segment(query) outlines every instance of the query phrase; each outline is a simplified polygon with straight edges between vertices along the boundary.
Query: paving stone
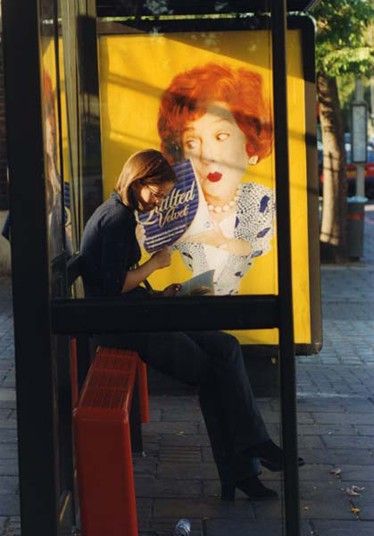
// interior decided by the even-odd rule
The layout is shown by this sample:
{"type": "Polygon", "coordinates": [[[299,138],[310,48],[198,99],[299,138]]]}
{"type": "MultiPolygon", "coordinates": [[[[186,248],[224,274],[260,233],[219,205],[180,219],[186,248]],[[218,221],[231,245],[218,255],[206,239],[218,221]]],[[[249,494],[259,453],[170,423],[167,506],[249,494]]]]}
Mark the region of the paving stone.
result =
{"type": "Polygon", "coordinates": [[[373,441],[372,437],[362,436],[351,436],[353,435],[345,436],[332,436],[326,435],[323,439],[328,449],[329,448],[334,448],[338,449],[340,448],[369,449],[374,447],[373,441]]]}
{"type": "Polygon", "coordinates": [[[203,417],[200,410],[193,412],[188,411],[190,410],[178,411],[174,411],[171,415],[167,414],[170,412],[163,410],[161,419],[162,421],[171,422],[175,421],[178,425],[183,426],[186,422],[188,423],[192,422],[196,423],[203,424],[203,417]]]}
{"type": "Polygon", "coordinates": [[[145,530],[150,528],[151,526],[153,503],[153,499],[143,498],[139,497],[141,498],[137,498],[136,505],[137,506],[138,524],[139,530],[145,530]]]}
{"type": "Polygon", "coordinates": [[[317,410],[320,412],[338,412],[346,410],[342,403],[341,399],[332,399],[324,398],[321,405],[321,399],[316,397],[303,397],[297,401],[297,406],[298,410],[312,412],[317,410]]]}
{"type": "Polygon", "coordinates": [[[8,459],[6,460],[0,459],[0,476],[1,480],[4,476],[11,476],[18,475],[18,462],[17,458],[13,458],[15,459],[8,459]]]}
{"type": "Polygon", "coordinates": [[[366,504],[361,507],[361,510],[359,515],[359,519],[365,521],[374,521],[374,507],[371,501],[370,504],[366,504]]]}
{"type": "Polygon", "coordinates": [[[168,461],[172,462],[179,463],[189,462],[198,463],[202,462],[202,448],[193,446],[185,446],[181,447],[170,445],[164,445],[160,445],[159,455],[160,461],[168,461]]]}
{"type": "Polygon", "coordinates": [[[157,422],[151,422],[147,423],[147,432],[149,433],[172,434],[170,433],[179,434],[197,434],[198,430],[197,423],[184,421],[185,422],[162,421],[157,422]]]}
{"type": "Polygon", "coordinates": [[[299,448],[307,447],[308,448],[323,448],[324,444],[321,438],[322,437],[316,436],[311,435],[309,436],[299,436],[298,440],[298,444],[299,448]]]}
{"type": "MultiPolygon", "coordinates": [[[[153,531],[145,536],[171,536],[176,525],[180,517],[164,517],[155,519],[152,524],[153,531]]],[[[189,518],[191,525],[191,536],[205,536],[203,529],[204,520],[197,518],[189,518]]]]}
{"type": "Polygon", "coordinates": [[[13,443],[7,444],[9,443],[0,443],[0,459],[12,459],[17,458],[18,454],[16,445],[13,443]]]}
{"type": "Polygon", "coordinates": [[[193,517],[202,518],[212,518],[216,517],[223,518],[245,518],[254,519],[254,504],[246,499],[238,500],[234,502],[228,501],[222,501],[217,498],[205,498],[201,499],[192,499],[187,501],[184,499],[156,499],[154,502],[154,518],[169,516],[168,517],[174,516],[176,518],[189,518],[193,517]]]}
{"type": "Polygon", "coordinates": [[[148,476],[137,476],[135,483],[136,493],[137,497],[147,498],[166,497],[164,498],[183,497],[187,498],[194,497],[202,497],[202,483],[200,479],[193,480],[187,475],[189,479],[161,478],[155,478],[148,476]]]}
{"type": "MultiPolygon", "coordinates": [[[[315,480],[328,483],[330,486],[330,482],[335,482],[339,479],[330,473],[330,471],[337,467],[333,464],[311,464],[307,459],[307,463],[303,466],[299,468],[299,479],[300,483],[306,482],[306,485],[310,485],[310,481],[315,480]]],[[[345,473],[345,466],[343,466],[343,470],[345,473]]]]}
{"type": "Polygon", "coordinates": [[[256,520],[263,520],[265,521],[277,519],[278,520],[282,520],[284,515],[283,510],[283,502],[280,497],[279,499],[263,501],[251,501],[253,508],[256,520]]]}
{"type": "Polygon", "coordinates": [[[184,463],[164,462],[160,462],[158,466],[157,475],[161,478],[169,478],[184,479],[188,476],[191,479],[217,479],[217,470],[214,463],[184,463]]]}
{"type": "Polygon", "coordinates": [[[330,464],[334,466],[340,466],[343,464],[351,465],[356,459],[360,461],[360,465],[365,466],[370,465],[374,463],[374,458],[371,450],[365,449],[356,449],[353,453],[352,449],[339,448],[337,449],[309,449],[303,448],[299,449],[299,453],[305,460],[307,464],[330,464]]]}
{"type": "Polygon", "coordinates": [[[0,417],[0,434],[2,434],[3,430],[6,429],[12,429],[16,430],[17,426],[17,424],[15,420],[13,419],[1,419],[0,417]]]}
{"type": "Polygon", "coordinates": [[[162,434],[161,438],[162,444],[171,446],[172,445],[179,446],[177,445],[184,446],[198,446],[202,447],[206,446],[210,446],[209,437],[205,434],[187,434],[183,433],[167,434],[162,434]]]}
{"type": "MultiPolygon", "coordinates": [[[[221,487],[220,482],[217,478],[215,479],[205,479],[203,482],[203,495],[213,497],[220,497],[221,493],[221,487]]],[[[276,491],[281,498],[282,494],[282,481],[281,477],[277,479],[274,477],[274,473],[267,472],[269,477],[268,479],[264,478],[264,473],[260,477],[261,481],[266,482],[266,486],[276,491]]],[[[236,500],[245,499],[249,499],[244,493],[239,490],[236,490],[236,500]]]]}
{"type": "Polygon", "coordinates": [[[368,436],[374,436],[374,426],[356,425],[355,428],[357,430],[357,434],[359,435],[368,436]]]}
{"type": "Polygon", "coordinates": [[[283,524],[282,520],[264,521],[257,520],[239,519],[240,520],[234,518],[229,520],[215,519],[208,519],[205,524],[205,531],[204,536],[244,536],[248,535],[253,536],[282,536],[283,532],[283,524]]]}
{"type": "MultiPolygon", "coordinates": [[[[374,465],[369,466],[357,464],[358,465],[342,464],[341,467],[342,471],[341,475],[341,479],[343,482],[347,481],[360,482],[358,481],[367,482],[374,482],[374,465]]],[[[361,462],[358,459],[357,462],[361,462]]]]}
{"type": "MultiPolygon", "coordinates": [[[[17,443],[18,438],[17,434],[17,430],[14,428],[3,428],[2,430],[0,426],[0,443],[17,443]]],[[[16,448],[16,445],[14,445],[14,448],[16,448]]]]}
{"type": "Polygon", "coordinates": [[[332,501],[327,502],[326,498],[324,499],[318,498],[314,500],[300,500],[301,515],[303,519],[327,519],[346,520],[350,520],[354,517],[350,509],[349,503],[343,498],[336,499],[332,501]]]}
{"type": "Polygon", "coordinates": [[[10,516],[19,515],[19,496],[15,494],[3,493],[5,494],[0,494],[0,516],[10,516]]]}
{"type": "Polygon", "coordinates": [[[1,476],[0,483],[0,496],[2,496],[2,494],[17,494],[19,490],[18,480],[18,476],[1,476]]]}
{"type": "Polygon", "coordinates": [[[16,395],[13,389],[0,389],[0,400],[1,402],[6,401],[15,401],[16,399],[16,395]]]}
{"type": "Polygon", "coordinates": [[[317,536],[373,536],[374,532],[374,523],[354,520],[355,521],[340,521],[330,520],[332,521],[315,520],[313,523],[317,536]]]}
{"type": "Polygon", "coordinates": [[[342,405],[347,411],[355,413],[366,413],[373,414],[374,410],[374,405],[370,399],[348,399],[342,401],[342,405]]]}
{"type": "MultiPolygon", "coordinates": [[[[326,424],[314,423],[309,425],[301,424],[298,425],[298,433],[300,436],[321,435],[323,436],[328,435],[358,435],[359,432],[356,427],[352,424],[346,424],[342,425],[338,423],[330,424],[326,424]]],[[[372,429],[374,434],[374,425],[372,429]]]]}
{"type": "Polygon", "coordinates": [[[374,412],[370,414],[370,413],[361,414],[361,413],[334,412],[330,412],[322,413],[318,411],[314,411],[313,416],[316,422],[322,424],[328,423],[329,424],[339,423],[340,424],[361,424],[374,425],[374,412]]]}
{"type": "Polygon", "coordinates": [[[301,490],[301,509],[303,516],[312,519],[352,519],[353,515],[352,510],[352,504],[360,508],[363,513],[366,509],[366,518],[370,517],[371,513],[374,513],[369,496],[369,490],[366,499],[364,494],[359,497],[350,497],[344,492],[346,485],[337,481],[328,487],[320,482],[311,483],[308,487],[304,486],[301,490]]]}
{"type": "Polygon", "coordinates": [[[149,456],[145,457],[133,457],[133,466],[135,475],[141,475],[146,476],[144,475],[154,476],[156,475],[158,462],[157,458],[149,456]]]}
{"type": "Polygon", "coordinates": [[[150,398],[150,422],[156,422],[161,420],[162,412],[159,408],[155,407],[155,403],[153,401],[151,397],[150,398]]]}
{"type": "Polygon", "coordinates": [[[0,401],[0,409],[16,409],[16,403],[15,401],[7,400],[3,400],[5,401],[0,401]]]}

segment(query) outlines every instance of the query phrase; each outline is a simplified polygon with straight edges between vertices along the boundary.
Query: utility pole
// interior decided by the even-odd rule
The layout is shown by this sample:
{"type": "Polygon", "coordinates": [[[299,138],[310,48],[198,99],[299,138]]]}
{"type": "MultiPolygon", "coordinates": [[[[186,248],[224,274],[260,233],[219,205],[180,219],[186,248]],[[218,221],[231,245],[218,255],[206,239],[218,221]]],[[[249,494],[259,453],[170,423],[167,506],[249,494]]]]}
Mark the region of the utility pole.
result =
{"type": "Polygon", "coordinates": [[[364,93],[362,81],[357,78],[355,88],[355,99],[352,105],[352,130],[351,151],[352,163],[356,163],[356,197],[365,198],[365,165],[367,161],[367,106],[364,100],[364,93]]]}

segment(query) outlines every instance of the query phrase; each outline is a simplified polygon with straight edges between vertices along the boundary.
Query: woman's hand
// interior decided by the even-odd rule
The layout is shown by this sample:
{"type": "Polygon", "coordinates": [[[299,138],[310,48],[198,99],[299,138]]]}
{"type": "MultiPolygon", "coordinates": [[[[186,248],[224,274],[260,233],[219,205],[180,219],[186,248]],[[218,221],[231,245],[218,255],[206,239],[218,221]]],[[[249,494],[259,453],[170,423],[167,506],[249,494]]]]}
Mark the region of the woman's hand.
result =
{"type": "Polygon", "coordinates": [[[162,297],[163,296],[168,297],[172,297],[178,295],[179,292],[181,288],[181,285],[179,284],[172,284],[168,286],[161,292],[162,297]]]}
{"type": "Polygon", "coordinates": [[[144,246],[145,236],[145,232],[144,228],[141,224],[137,224],[135,231],[137,241],[140,247],[142,247],[144,246]]]}
{"type": "Polygon", "coordinates": [[[159,269],[169,266],[171,262],[171,249],[166,247],[161,250],[153,254],[150,259],[141,265],[134,269],[127,272],[125,278],[124,283],[122,288],[122,292],[127,292],[135,288],[149,277],[154,272],[159,269]]]}
{"type": "Polygon", "coordinates": [[[150,259],[155,266],[155,269],[159,269],[170,266],[171,262],[171,250],[168,246],[154,253],[150,259]]]}

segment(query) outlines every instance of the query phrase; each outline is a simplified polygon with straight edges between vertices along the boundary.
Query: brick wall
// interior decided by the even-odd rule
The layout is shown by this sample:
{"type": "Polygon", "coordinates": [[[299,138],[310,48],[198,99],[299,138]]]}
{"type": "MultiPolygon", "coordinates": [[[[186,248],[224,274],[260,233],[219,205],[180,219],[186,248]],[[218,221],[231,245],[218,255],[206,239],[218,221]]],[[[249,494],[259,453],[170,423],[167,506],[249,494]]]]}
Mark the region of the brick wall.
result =
{"type": "Polygon", "coordinates": [[[0,37],[0,210],[4,210],[8,209],[8,187],[6,169],[6,144],[5,121],[5,113],[4,90],[4,77],[3,60],[1,36],[0,37]]]}

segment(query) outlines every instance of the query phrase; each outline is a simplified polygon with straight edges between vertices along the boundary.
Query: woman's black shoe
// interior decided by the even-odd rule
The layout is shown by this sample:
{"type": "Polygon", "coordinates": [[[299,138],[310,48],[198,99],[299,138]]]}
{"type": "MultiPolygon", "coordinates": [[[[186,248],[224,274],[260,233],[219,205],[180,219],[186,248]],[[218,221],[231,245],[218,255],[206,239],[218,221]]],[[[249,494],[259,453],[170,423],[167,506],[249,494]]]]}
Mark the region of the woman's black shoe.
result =
{"type": "Polygon", "coordinates": [[[257,476],[251,476],[234,484],[230,483],[222,483],[221,500],[232,501],[235,499],[235,493],[236,489],[238,489],[247,495],[248,498],[254,500],[263,500],[276,499],[278,496],[277,492],[271,489],[264,486],[257,476]]]}
{"type": "MultiPolygon", "coordinates": [[[[282,449],[275,444],[272,440],[268,440],[268,441],[261,443],[250,448],[250,453],[254,456],[259,458],[261,464],[265,467],[271,471],[275,472],[282,471],[284,467],[284,454],[282,449]]],[[[301,466],[305,464],[304,458],[298,457],[298,466],[301,466]]]]}
{"type": "MultiPolygon", "coordinates": [[[[278,472],[283,470],[283,461],[281,464],[269,461],[269,460],[264,459],[260,458],[260,462],[262,466],[273,472],[278,472]]],[[[298,462],[298,467],[305,465],[305,461],[302,457],[298,457],[297,464],[298,462]]]]}

